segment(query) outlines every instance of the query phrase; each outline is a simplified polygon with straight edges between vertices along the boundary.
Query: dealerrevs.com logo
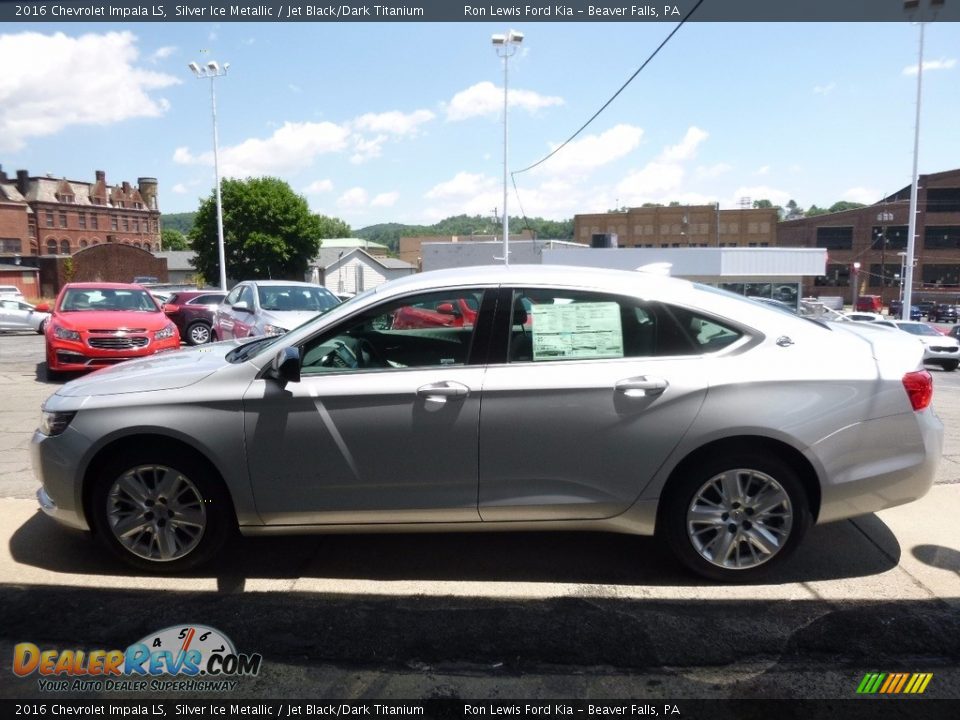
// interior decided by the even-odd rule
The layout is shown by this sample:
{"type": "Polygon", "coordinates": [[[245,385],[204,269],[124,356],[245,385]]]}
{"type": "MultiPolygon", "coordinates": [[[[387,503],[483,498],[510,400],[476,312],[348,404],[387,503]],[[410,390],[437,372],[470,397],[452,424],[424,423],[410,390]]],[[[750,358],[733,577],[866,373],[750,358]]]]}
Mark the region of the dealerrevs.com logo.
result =
{"type": "Polygon", "coordinates": [[[78,691],[102,692],[107,691],[232,691],[238,686],[238,677],[258,675],[262,661],[261,654],[238,653],[233,643],[226,635],[211,627],[195,624],[169,627],[149,635],[123,650],[41,648],[30,642],[19,643],[14,648],[12,672],[23,679],[37,674],[39,690],[47,692],[78,691]]]}

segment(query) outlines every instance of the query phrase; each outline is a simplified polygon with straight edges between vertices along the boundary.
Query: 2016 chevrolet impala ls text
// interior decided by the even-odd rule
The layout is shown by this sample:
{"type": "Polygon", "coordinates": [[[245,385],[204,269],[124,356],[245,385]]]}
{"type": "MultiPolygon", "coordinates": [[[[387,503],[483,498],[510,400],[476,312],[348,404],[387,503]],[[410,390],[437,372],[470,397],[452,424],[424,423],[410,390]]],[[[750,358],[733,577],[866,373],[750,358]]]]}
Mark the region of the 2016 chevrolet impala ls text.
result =
{"type": "Polygon", "coordinates": [[[139,568],[176,572],[210,559],[236,528],[247,535],[384,531],[599,530],[663,536],[684,566],[718,580],[751,580],[787,559],[810,525],[864,514],[917,499],[929,490],[941,452],[943,427],[931,408],[932,378],[922,367],[922,346],[907,336],[859,323],[824,323],[790,315],[710,287],[653,275],[571,267],[503,266],[418,274],[366,292],[284,334],[226,342],[124,363],[68,383],[47,400],[31,446],[43,510],[67,526],[93,531],[114,552],[139,568]],[[461,301],[478,312],[458,325],[395,327],[390,321],[400,310],[461,301]]]}

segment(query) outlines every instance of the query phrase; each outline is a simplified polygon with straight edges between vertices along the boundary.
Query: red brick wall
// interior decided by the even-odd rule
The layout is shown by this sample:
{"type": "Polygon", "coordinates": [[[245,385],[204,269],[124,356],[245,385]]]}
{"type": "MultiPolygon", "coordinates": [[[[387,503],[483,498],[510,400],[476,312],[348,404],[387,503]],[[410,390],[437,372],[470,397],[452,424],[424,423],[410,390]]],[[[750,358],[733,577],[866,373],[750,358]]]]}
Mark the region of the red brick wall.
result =
{"type": "Polygon", "coordinates": [[[41,274],[40,282],[45,296],[54,296],[68,282],[120,282],[129,283],[137,276],[155,276],[161,284],[168,282],[167,259],[154,257],[150,252],[129,246],[114,244],[93,246],[76,252],[70,257],[38,257],[41,274]]]}
{"type": "Polygon", "coordinates": [[[7,239],[19,239],[21,243],[21,255],[31,255],[29,239],[28,218],[25,205],[13,203],[0,202],[0,238],[7,239]]]}

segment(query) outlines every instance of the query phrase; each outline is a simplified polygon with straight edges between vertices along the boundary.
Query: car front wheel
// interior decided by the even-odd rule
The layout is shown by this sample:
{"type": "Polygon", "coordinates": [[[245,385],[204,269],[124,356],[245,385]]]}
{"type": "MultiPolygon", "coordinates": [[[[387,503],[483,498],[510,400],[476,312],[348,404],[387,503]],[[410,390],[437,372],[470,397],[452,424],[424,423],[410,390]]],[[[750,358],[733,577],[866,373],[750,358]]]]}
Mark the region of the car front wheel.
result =
{"type": "Polygon", "coordinates": [[[188,344],[196,346],[211,342],[211,328],[203,322],[196,322],[189,326],[187,330],[186,337],[188,344]]]}
{"type": "Polygon", "coordinates": [[[960,361],[955,360],[953,361],[946,361],[942,363],[942,367],[944,371],[951,372],[955,371],[960,365],[960,361]]]}
{"type": "Polygon", "coordinates": [[[197,566],[208,560],[223,546],[231,530],[231,504],[219,478],[208,465],[181,452],[146,451],[121,454],[109,462],[97,472],[92,497],[92,518],[96,534],[119,557],[136,568],[156,572],[177,572],[197,566]]]}
{"type": "Polygon", "coordinates": [[[727,457],[714,457],[685,472],[668,487],[661,513],[660,528],[673,552],[685,566],[704,577],[725,582],[745,582],[755,580],[780,564],[794,551],[811,523],[809,504],[802,484],[794,471],[777,457],[749,454],[740,454],[727,457]]]}

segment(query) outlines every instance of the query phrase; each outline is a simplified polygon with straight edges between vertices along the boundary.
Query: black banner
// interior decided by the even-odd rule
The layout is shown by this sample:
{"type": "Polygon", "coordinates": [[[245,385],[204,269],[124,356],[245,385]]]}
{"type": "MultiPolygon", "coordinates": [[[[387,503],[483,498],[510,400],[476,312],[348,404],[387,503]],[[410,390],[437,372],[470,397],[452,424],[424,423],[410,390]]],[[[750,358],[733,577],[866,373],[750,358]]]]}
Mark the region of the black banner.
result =
{"type": "Polygon", "coordinates": [[[525,719],[586,718],[674,718],[686,720],[711,720],[763,718],[780,720],[830,718],[841,720],[884,720],[888,718],[921,718],[928,720],[958,717],[960,701],[915,698],[909,699],[809,700],[597,700],[463,700],[459,699],[403,700],[352,700],[330,699],[302,700],[54,700],[24,701],[0,700],[2,718],[53,717],[175,718],[285,718],[378,717],[433,718],[443,720],[516,717],[525,719]]]}
{"type": "MultiPolygon", "coordinates": [[[[0,21],[5,22],[296,22],[643,22],[679,22],[697,5],[699,0],[646,1],[622,2],[611,0],[545,2],[541,0],[375,0],[371,2],[323,0],[263,0],[259,2],[210,0],[0,0],[0,21]]],[[[777,22],[846,21],[900,22],[916,20],[960,21],[960,1],[922,0],[731,0],[704,0],[689,19],[693,22],[771,21],[777,22]]]]}

